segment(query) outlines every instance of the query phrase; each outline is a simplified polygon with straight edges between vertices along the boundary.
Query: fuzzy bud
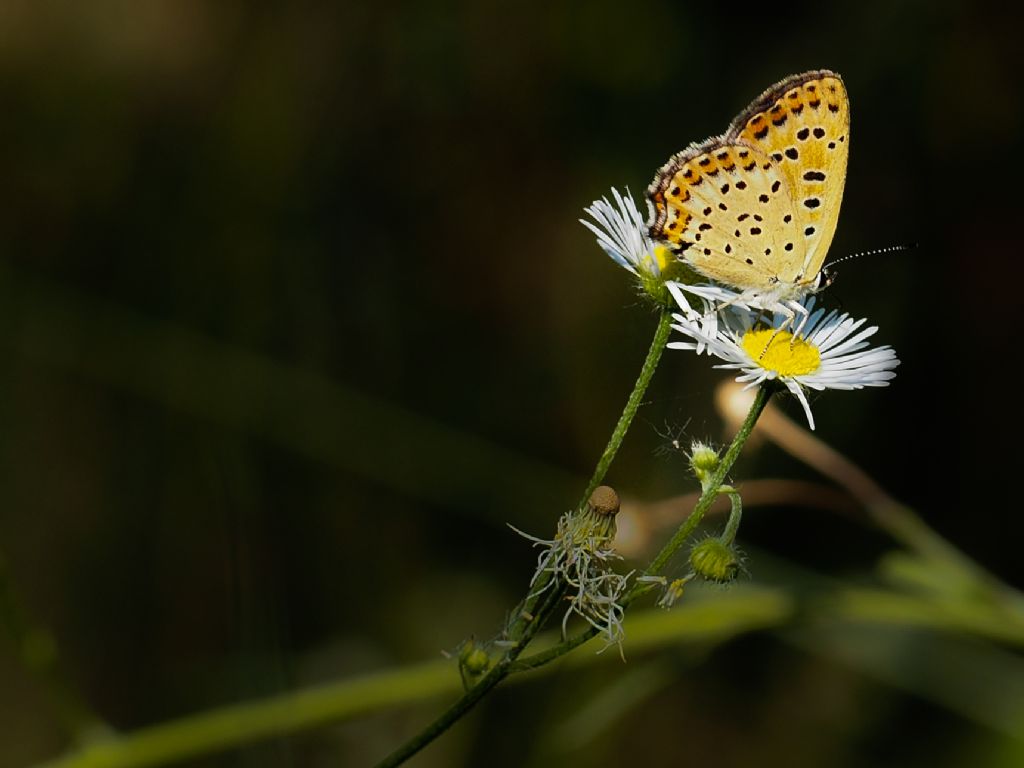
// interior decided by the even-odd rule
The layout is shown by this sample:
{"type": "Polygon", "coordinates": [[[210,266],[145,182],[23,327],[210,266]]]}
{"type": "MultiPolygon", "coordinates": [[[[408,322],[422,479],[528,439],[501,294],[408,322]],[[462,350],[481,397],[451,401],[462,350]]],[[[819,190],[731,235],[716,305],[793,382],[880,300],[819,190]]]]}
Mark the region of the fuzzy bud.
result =
{"type": "Polygon", "coordinates": [[[695,545],[690,554],[690,564],[696,574],[709,581],[720,583],[727,583],[736,579],[740,568],[740,558],[738,554],[733,548],[717,538],[709,538],[695,545]]]}
{"type": "Polygon", "coordinates": [[[710,481],[711,477],[719,465],[719,453],[709,446],[698,441],[694,441],[691,446],[690,461],[691,468],[697,478],[703,486],[710,481]]]}
{"type": "Polygon", "coordinates": [[[491,665],[491,660],[486,650],[471,639],[465,641],[460,648],[458,659],[459,669],[466,690],[472,687],[475,682],[488,671],[491,665]]]}

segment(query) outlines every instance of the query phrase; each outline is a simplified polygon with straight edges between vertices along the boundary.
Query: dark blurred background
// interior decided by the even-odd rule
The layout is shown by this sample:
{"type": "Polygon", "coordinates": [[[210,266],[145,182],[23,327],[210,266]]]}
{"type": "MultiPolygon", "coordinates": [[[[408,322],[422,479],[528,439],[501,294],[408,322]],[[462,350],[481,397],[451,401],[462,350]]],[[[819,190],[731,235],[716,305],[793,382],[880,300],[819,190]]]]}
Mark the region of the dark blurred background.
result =
{"type": "MultiPolygon", "coordinates": [[[[890,389],[826,394],[814,401],[818,435],[856,461],[946,537],[1012,584],[1021,585],[1017,454],[1022,110],[1019,13],[966,2],[792,3],[746,15],[723,3],[436,3],[40,2],[0,2],[0,550],[20,605],[55,634],[68,675],[103,719],[126,730],[224,703],[434,657],[471,634],[489,636],[524,589],[535,555],[504,523],[544,536],[579,494],[631,389],[656,319],[576,219],[613,184],[639,195],[664,159],[690,142],[719,132],[760,91],[787,74],[826,66],[842,73],[851,96],[853,130],[848,181],[833,256],[914,241],[917,250],[847,262],[824,301],[880,325],[875,341],[895,345],[903,362],[890,389]]],[[[891,766],[1020,765],[1020,736],[764,632],[697,653],[687,649],[561,674],[503,690],[414,764],[515,766],[655,764],[891,766]],[[624,714],[583,739],[559,738],[550,730],[618,680],[656,663],[659,681],[624,714]]],[[[668,352],[609,480],[625,496],[648,501],[694,489],[681,458],[658,451],[671,436],[723,439],[711,389],[724,376],[690,354],[668,352]]],[[[838,578],[866,574],[891,543],[856,522],[802,509],[766,509],[749,514],[740,535],[750,550],[838,578]]],[[[188,762],[196,766],[359,765],[378,758],[441,708],[438,701],[188,762]]],[[[0,638],[0,766],[22,766],[56,755],[68,744],[41,689],[0,638]]],[[[746,454],[734,476],[818,478],[770,445],[746,454]]]]}

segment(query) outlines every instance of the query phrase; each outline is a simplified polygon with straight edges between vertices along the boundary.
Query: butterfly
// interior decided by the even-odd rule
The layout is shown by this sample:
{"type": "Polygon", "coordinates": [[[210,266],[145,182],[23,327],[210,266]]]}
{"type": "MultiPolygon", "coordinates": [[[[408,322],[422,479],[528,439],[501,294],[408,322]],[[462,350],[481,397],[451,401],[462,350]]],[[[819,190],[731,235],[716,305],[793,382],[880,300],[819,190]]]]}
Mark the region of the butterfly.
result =
{"type": "Polygon", "coordinates": [[[764,92],[732,121],[725,134],[692,145],[675,155],[661,168],[647,190],[650,212],[648,227],[652,239],[668,248],[700,274],[740,292],[738,300],[750,306],[781,312],[792,320],[794,313],[807,314],[799,299],[820,289],[823,263],[835,232],[845,183],[849,143],[849,104],[842,78],[832,71],[818,70],[787,77],[764,92]]]}

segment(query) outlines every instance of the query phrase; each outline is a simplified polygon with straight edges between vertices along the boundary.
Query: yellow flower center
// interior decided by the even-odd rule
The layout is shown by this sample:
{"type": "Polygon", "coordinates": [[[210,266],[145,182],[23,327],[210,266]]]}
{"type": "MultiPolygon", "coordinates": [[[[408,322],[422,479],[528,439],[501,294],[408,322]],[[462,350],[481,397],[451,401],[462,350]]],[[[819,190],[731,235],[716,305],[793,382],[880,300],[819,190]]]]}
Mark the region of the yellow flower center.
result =
{"type": "Polygon", "coordinates": [[[647,271],[653,274],[653,269],[656,264],[659,273],[664,273],[666,269],[677,261],[670,251],[664,246],[658,244],[654,246],[653,255],[648,254],[643,256],[643,265],[647,271]]]}
{"type": "Polygon", "coordinates": [[[673,263],[676,259],[666,247],[657,243],[654,248],[654,256],[657,262],[659,269],[659,271],[664,272],[669,265],[673,263]]]}
{"type": "Polygon", "coordinates": [[[778,331],[770,329],[753,329],[744,334],[741,344],[743,348],[751,358],[764,368],[775,372],[784,377],[813,373],[820,367],[821,359],[819,349],[803,339],[796,339],[787,331],[778,331]]]}

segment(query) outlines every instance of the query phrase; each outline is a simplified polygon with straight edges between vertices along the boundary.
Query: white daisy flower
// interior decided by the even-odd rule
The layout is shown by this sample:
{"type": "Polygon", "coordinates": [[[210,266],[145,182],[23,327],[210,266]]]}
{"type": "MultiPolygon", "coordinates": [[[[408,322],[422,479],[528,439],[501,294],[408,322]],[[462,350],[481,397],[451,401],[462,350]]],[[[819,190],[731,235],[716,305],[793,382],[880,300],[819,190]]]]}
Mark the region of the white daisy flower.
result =
{"type": "Polygon", "coordinates": [[[617,263],[639,277],[648,275],[658,278],[666,265],[669,254],[664,247],[655,245],[648,234],[646,225],[628,189],[625,197],[612,187],[613,205],[605,196],[584,210],[595,222],[579,219],[583,225],[596,235],[598,244],[617,263]]]}
{"type": "Polygon", "coordinates": [[[727,362],[715,367],[741,371],[736,380],[750,388],[772,380],[779,381],[801,402],[811,430],[815,425],[805,390],[858,389],[869,386],[887,386],[900,362],[890,346],[871,348],[866,340],[879,330],[875,326],[864,328],[867,319],[854,320],[848,314],[814,308],[815,299],[811,296],[801,305],[805,316],[799,323],[796,335],[790,332],[794,319],[778,312],[770,318],[746,305],[737,294],[712,286],[691,286],[669,282],[668,288],[682,311],[673,315],[673,328],[693,340],[686,342],[670,342],[667,347],[692,350],[718,357],[727,362]],[[699,299],[702,309],[695,308],[683,292],[688,292],[699,299]]]}

